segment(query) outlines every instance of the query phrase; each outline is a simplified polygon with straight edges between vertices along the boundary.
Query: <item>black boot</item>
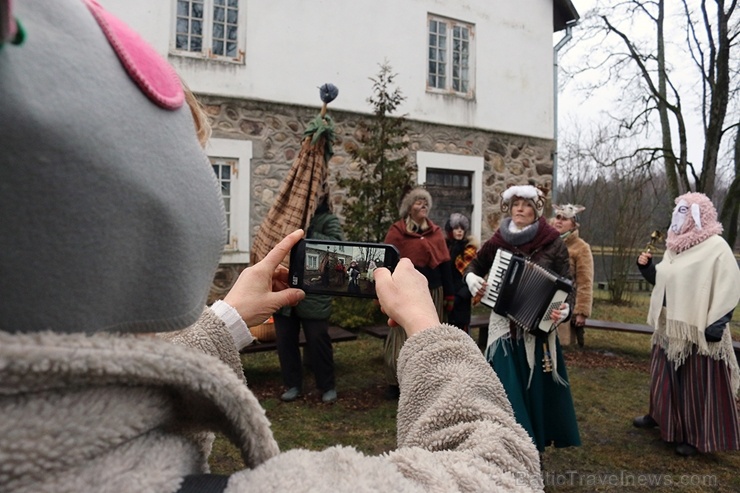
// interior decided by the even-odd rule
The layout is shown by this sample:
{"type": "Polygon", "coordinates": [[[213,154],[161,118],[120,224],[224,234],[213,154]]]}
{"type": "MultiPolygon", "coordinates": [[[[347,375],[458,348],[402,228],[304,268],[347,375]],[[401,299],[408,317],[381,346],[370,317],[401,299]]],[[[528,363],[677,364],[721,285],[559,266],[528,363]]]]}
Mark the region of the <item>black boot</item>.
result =
{"type": "Polygon", "coordinates": [[[693,456],[698,454],[697,448],[687,443],[682,443],[676,447],[676,453],[682,456],[688,457],[693,456]]]}
{"type": "Polygon", "coordinates": [[[648,429],[649,428],[653,428],[658,426],[658,423],[648,414],[634,418],[633,423],[635,427],[648,429]]]}

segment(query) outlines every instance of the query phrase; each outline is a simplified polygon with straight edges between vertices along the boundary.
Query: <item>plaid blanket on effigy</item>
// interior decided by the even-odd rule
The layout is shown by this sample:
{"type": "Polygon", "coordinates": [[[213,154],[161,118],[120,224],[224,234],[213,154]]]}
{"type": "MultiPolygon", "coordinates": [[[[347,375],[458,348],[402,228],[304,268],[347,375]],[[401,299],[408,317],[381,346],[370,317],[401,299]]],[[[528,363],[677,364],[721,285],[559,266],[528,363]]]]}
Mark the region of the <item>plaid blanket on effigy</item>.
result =
{"type": "Polygon", "coordinates": [[[283,182],[276,198],[263,221],[252,245],[250,258],[252,265],[262,259],[284,237],[299,228],[306,230],[322,196],[325,192],[328,168],[327,163],[332,154],[332,145],[334,137],[333,120],[327,115],[318,115],[309,125],[304,133],[305,137],[300,150],[283,182]]]}

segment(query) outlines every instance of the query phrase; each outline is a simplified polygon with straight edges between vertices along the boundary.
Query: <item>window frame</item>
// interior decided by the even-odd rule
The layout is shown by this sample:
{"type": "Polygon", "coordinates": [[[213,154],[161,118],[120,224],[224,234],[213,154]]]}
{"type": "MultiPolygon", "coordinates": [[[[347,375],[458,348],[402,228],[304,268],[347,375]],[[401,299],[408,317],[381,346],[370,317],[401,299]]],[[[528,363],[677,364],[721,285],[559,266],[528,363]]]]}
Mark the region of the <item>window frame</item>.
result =
{"type": "MultiPolygon", "coordinates": [[[[232,57],[225,55],[215,55],[212,53],[213,37],[213,20],[214,0],[202,0],[204,10],[203,21],[203,42],[201,51],[197,52],[177,48],[177,27],[178,13],[177,9],[178,1],[186,1],[191,5],[194,0],[172,0],[172,13],[171,18],[169,55],[191,58],[211,60],[228,63],[241,64],[245,64],[246,46],[246,6],[244,0],[237,0],[238,4],[237,25],[237,57],[232,57]]],[[[224,0],[226,4],[229,0],[224,0]]]]}
{"type": "Polygon", "coordinates": [[[470,156],[422,151],[417,151],[416,157],[417,171],[417,182],[420,186],[426,183],[427,173],[428,168],[459,171],[467,171],[473,173],[472,180],[472,188],[473,210],[471,217],[471,233],[480,243],[481,231],[481,225],[483,205],[483,196],[482,189],[484,165],[484,157],[470,156]]]}
{"type": "Polygon", "coordinates": [[[206,153],[209,159],[209,165],[215,159],[234,162],[230,179],[231,183],[230,194],[231,200],[229,229],[231,233],[224,247],[221,260],[221,264],[249,263],[249,259],[251,243],[250,224],[250,211],[251,194],[250,179],[251,161],[253,154],[253,141],[246,140],[211,138],[206,147],[206,153]]]}
{"type": "MultiPolygon", "coordinates": [[[[474,99],[475,95],[475,24],[429,13],[427,17],[426,34],[426,88],[427,92],[442,94],[449,94],[468,99],[474,99]],[[468,40],[469,46],[467,91],[460,91],[453,89],[453,63],[452,59],[453,49],[453,33],[455,27],[462,27],[468,30],[468,40]],[[440,63],[430,58],[430,51],[433,47],[430,42],[432,21],[445,24],[446,28],[446,40],[444,48],[446,54],[444,75],[445,83],[443,89],[430,84],[430,78],[432,74],[430,70],[430,63],[440,63]]],[[[439,45],[435,43],[434,48],[439,49],[439,45]]]]}

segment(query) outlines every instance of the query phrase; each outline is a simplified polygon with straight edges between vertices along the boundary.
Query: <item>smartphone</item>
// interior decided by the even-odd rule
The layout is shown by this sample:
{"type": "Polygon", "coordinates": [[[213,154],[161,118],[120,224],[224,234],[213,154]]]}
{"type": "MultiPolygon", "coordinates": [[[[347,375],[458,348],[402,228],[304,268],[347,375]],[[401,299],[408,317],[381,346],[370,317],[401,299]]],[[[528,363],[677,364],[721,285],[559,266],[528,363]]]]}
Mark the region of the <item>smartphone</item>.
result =
{"type": "Polygon", "coordinates": [[[398,250],[392,244],[351,242],[310,239],[301,239],[290,251],[289,282],[290,287],[299,288],[308,293],[369,298],[377,298],[373,273],[376,268],[385,267],[392,271],[398,262],[400,256],[398,250]]]}

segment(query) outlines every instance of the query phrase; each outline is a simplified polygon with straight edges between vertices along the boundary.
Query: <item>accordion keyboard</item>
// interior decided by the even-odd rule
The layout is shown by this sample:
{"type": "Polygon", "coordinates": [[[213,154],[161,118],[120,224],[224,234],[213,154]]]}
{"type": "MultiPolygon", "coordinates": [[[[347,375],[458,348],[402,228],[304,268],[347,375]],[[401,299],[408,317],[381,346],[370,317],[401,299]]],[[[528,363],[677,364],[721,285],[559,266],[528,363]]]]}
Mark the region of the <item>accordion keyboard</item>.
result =
{"type": "Polygon", "coordinates": [[[498,248],[487,281],[487,286],[484,294],[480,303],[492,309],[496,306],[497,300],[503,284],[506,282],[505,277],[513,255],[512,253],[498,248]]]}

